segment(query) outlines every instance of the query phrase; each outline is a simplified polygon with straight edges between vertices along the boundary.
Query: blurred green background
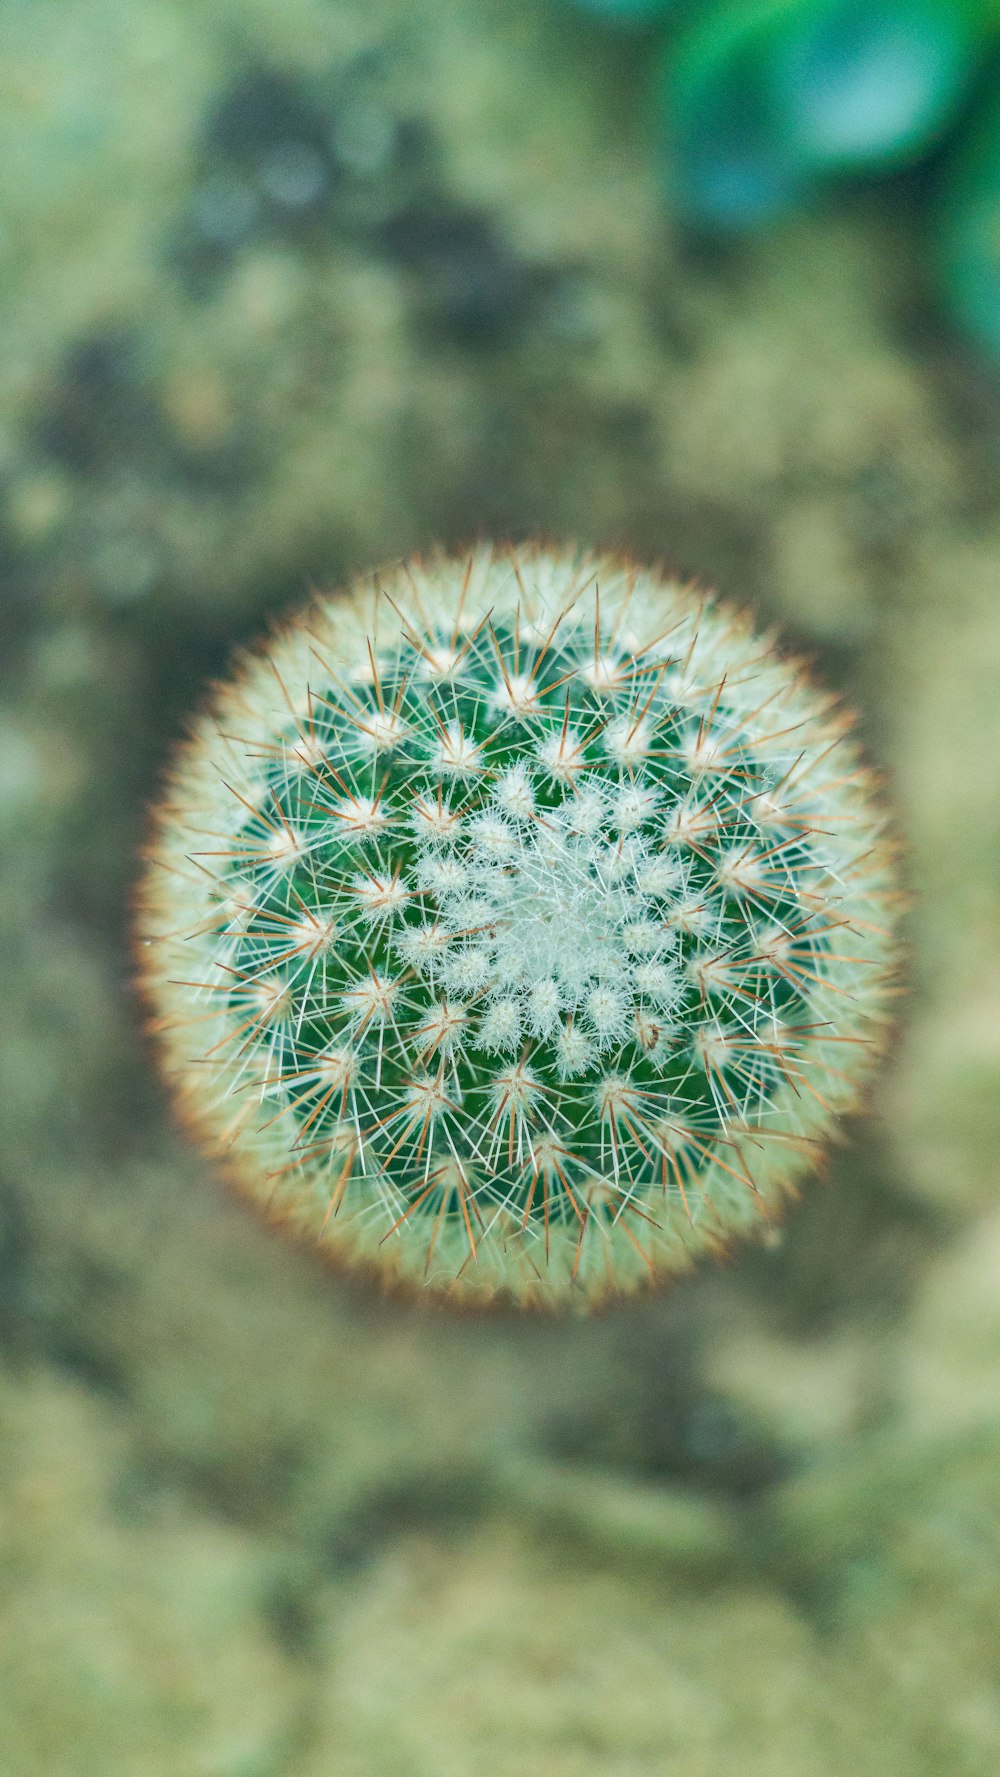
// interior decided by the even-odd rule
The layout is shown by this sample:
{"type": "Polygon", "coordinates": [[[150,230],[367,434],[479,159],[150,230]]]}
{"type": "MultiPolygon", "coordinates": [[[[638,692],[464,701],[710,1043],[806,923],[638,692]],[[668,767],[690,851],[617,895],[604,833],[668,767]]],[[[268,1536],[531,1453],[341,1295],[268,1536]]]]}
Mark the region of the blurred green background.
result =
{"type": "Polygon", "coordinates": [[[0,1770],[20,1777],[981,1777],[1000,1768],[1000,868],[1000,379],[947,329],[928,299],[913,194],[875,185],[827,192],[808,214],[727,246],[691,240],[665,206],[640,95],[640,46],[539,0],[5,0],[0,10],[0,1117],[0,1770]],[[756,606],[861,706],[870,749],[891,775],[911,853],[911,985],[898,1046],[871,1106],[778,1238],[656,1299],[585,1324],[465,1320],[385,1303],[324,1274],[230,1202],[172,1126],[130,1001],[126,911],[144,813],[166,750],[204,679],[291,600],[387,558],[484,534],[620,545],[756,606]]]}

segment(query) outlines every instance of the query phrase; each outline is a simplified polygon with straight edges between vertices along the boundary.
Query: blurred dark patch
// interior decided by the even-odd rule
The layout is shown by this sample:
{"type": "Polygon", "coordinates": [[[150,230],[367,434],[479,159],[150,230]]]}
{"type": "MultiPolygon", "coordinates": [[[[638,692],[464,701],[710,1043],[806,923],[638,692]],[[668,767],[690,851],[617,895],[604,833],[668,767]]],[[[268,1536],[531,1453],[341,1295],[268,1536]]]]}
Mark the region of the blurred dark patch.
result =
{"type": "Polygon", "coordinates": [[[44,565],[30,560],[29,553],[15,538],[3,509],[4,490],[0,489],[0,586],[2,590],[0,607],[0,680],[6,677],[10,666],[16,665],[20,650],[31,631],[37,613],[35,606],[44,565]]]}
{"type": "MultiPolygon", "coordinates": [[[[150,601],[115,613],[114,631],[133,646],[143,665],[143,683],[134,708],[120,717],[132,738],[128,762],[132,782],[151,789],[150,775],[158,765],[165,770],[164,747],[179,734],[182,722],[210,698],[212,683],[229,673],[235,653],[243,646],[256,643],[271,623],[307,601],[321,569],[331,585],[339,585],[363,565],[325,533],[321,564],[307,551],[274,567],[270,563],[263,579],[246,586],[239,605],[239,628],[234,630],[232,611],[206,600],[200,605],[190,604],[182,613],[165,601],[150,601]]],[[[114,727],[117,711],[107,711],[114,727]]]]}
{"type": "Polygon", "coordinates": [[[130,1454],[122,1466],[115,1471],[110,1480],[108,1499],[112,1511],[122,1524],[132,1527],[146,1527],[154,1523],[167,1510],[177,1506],[178,1498],[173,1478],[159,1465],[130,1454]]]}
{"type": "Polygon", "coordinates": [[[487,213],[459,200],[450,192],[433,131],[422,119],[398,116],[378,97],[370,66],[306,78],[262,63],[242,74],[208,112],[197,143],[192,194],[170,244],[171,259],[190,296],[209,298],[241,252],[255,244],[274,239],[321,255],[340,239],[399,266],[413,284],[417,323],[460,345],[476,349],[504,342],[518,334],[547,282],[547,274],[518,260],[487,213]]]}
{"type": "MultiPolygon", "coordinates": [[[[907,470],[899,462],[897,454],[887,442],[875,448],[867,461],[860,466],[851,478],[849,489],[852,539],[873,565],[891,569],[899,564],[916,527],[925,516],[920,494],[907,470]]],[[[876,593],[884,588],[885,577],[877,574],[872,581],[876,593]]]]}
{"type": "Polygon", "coordinates": [[[619,1470],[650,1481],[669,1481],[747,1504],[787,1477],[793,1468],[791,1456],[742,1409],[721,1397],[697,1392],[693,1385],[687,1398],[679,1399],[663,1386],[658,1374],[640,1366],[628,1381],[619,1377],[616,1389],[596,1398],[585,1408],[552,1424],[545,1442],[550,1453],[560,1458],[619,1470]]]}
{"type": "Polygon", "coordinates": [[[302,238],[329,222],[339,173],[327,118],[310,97],[306,83],[276,69],[258,65],[241,76],[210,110],[202,128],[193,193],[174,245],[175,262],[192,294],[206,295],[240,249],[255,238],[302,238]]]}
{"type": "Polygon", "coordinates": [[[40,1336],[40,1348],[49,1361],[95,1392],[118,1401],[131,1398],[127,1358],[120,1358],[102,1331],[102,1321],[119,1315],[127,1322],[132,1308],[123,1307],[124,1279],[109,1266],[80,1253],[77,1258],[71,1286],[49,1309],[40,1336]]]}
{"type": "Polygon", "coordinates": [[[725,501],[712,495],[677,495],[661,480],[652,457],[648,465],[648,492],[630,507],[628,527],[621,538],[602,538],[603,543],[621,547],[632,559],[661,565],[667,572],[694,586],[716,588],[740,604],[755,607],[764,626],[777,620],[767,535],[757,503],[741,504],[737,496],[725,501]]]}
{"type": "MultiPolygon", "coordinates": [[[[685,270],[702,275],[723,288],[738,289],[753,276],[754,254],[753,237],[736,234],[730,236],[700,228],[690,220],[678,219],[675,223],[675,238],[685,270]]],[[[668,287],[660,286],[666,296],[668,287]]],[[[669,316],[671,311],[668,307],[664,313],[669,316]]]]}
{"type": "Polygon", "coordinates": [[[577,1375],[587,1378],[586,1388],[578,1384],[568,1404],[549,1411],[535,1430],[535,1442],[557,1458],[615,1470],[653,1481],[667,1481],[748,1503],[788,1475],[789,1454],[742,1409],[704,1387],[700,1355],[710,1325],[709,1294],[702,1278],[675,1286],[667,1297],[642,1305],[627,1305],[610,1328],[599,1323],[573,1329],[577,1375]],[[594,1364],[588,1366],[588,1346],[596,1345],[594,1364]]]}
{"type": "Polygon", "coordinates": [[[920,352],[953,446],[960,455],[965,517],[974,524],[991,524],[995,516],[1000,488],[1000,367],[946,325],[928,301],[920,314],[910,310],[904,318],[905,338],[911,349],[920,352]]]}
{"type": "Polygon", "coordinates": [[[287,1510],[297,1477],[301,1475],[305,1459],[303,1447],[293,1439],[262,1435],[254,1450],[253,1462],[248,1463],[245,1450],[227,1448],[222,1438],[179,1456],[173,1448],[165,1457],[157,1453],[156,1462],[165,1462],[174,1481],[192,1495],[203,1509],[227,1523],[254,1526],[273,1522],[287,1510]]]}
{"type": "Polygon", "coordinates": [[[328,132],[322,113],[309,100],[305,83],[275,69],[259,65],[240,78],[219,101],[203,126],[206,148],[245,166],[248,174],[266,192],[273,188],[276,203],[289,202],[298,209],[305,197],[305,187],[286,190],[279,175],[286,155],[293,150],[318,162],[330,162],[328,132]]]}
{"type": "Polygon", "coordinates": [[[896,1320],[907,1306],[928,1255],[939,1246],[948,1219],[906,1188],[905,1181],[898,1177],[875,1124],[867,1122],[851,1131],[857,1144],[850,1152],[837,1154],[827,1177],[811,1181],[789,1219],[780,1242],[773,1249],[751,1248],[740,1257],[740,1278],[769,1306],[786,1332],[797,1337],[821,1336],[846,1320],[859,1320],[883,1328],[896,1320]]]}
{"type": "Polygon", "coordinates": [[[772,1433],[765,1431],[745,1409],[722,1397],[710,1394],[692,1403],[686,1416],[682,1416],[678,1429],[679,1452],[673,1439],[664,1448],[662,1457],[654,1445],[651,1451],[656,1466],[652,1471],[726,1495],[738,1502],[748,1502],[786,1478],[794,1468],[793,1458],[772,1433]]]}
{"type": "Polygon", "coordinates": [[[280,1650],[294,1660],[308,1660],[316,1651],[318,1626],[316,1605],[311,1589],[311,1576],[307,1576],[300,1584],[285,1576],[274,1583],[262,1601],[262,1613],[265,1627],[280,1650]]]}
{"type": "MultiPolygon", "coordinates": [[[[167,750],[180,735],[183,719],[203,703],[211,682],[224,674],[237,641],[228,614],[207,602],[180,612],[168,600],[151,600],[104,615],[103,638],[118,671],[109,673],[96,696],[91,685],[59,693],[57,718],[86,739],[93,764],[79,797],[63,817],[62,868],[51,877],[51,913],[100,934],[114,950],[110,960],[120,981],[132,973],[123,935],[123,907],[138,869],[138,850],[144,834],[147,804],[158,792],[160,774],[168,768],[167,750]]],[[[247,638],[264,629],[268,613],[301,599],[310,579],[304,566],[250,596],[242,610],[247,638]]],[[[120,1095],[134,1089],[131,1073],[112,1094],[120,1110],[120,1095]]],[[[122,1127],[134,1127],[135,1111],[130,1110],[122,1127]]]]}
{"type": "Polygon", "coordinates": [[[523,326],[544,281],[511,253],[487,215],[449,200],[444,193],[432,191],[402,209],[387,222],[380,238],[389,256],[416,278],[420,317],[434,331],[459,344],[475,348],[500,344],[513,338],[523,326]]]}
{"type": "Polygon", "coordinates": [[[83,336],[71,347],[63,363],[58,381],[35,424],[36,443],[58,464],[80,474],[98,475],[118,462],[139,460],[161,453],[167,444],[169,428],[153,394],[150,378],[142,360],[141,338],[137,332],[122,327],[83,336]]]}
{"type": "MultiPolygon", "coordinates": [[[[894,316],[895,330],[901,349],[921,364],[923,378],[935,397],[944,435],[960,457],[962,470],[960,489],[966,517],[990,523],[995,513],[1000,473],[1000,366],[961,333],[942,310],[942,271],[925,255],[924,270],[900,282],[894,316]]],[[[937,181],[941,169],[933,162],[933,176],[937,181]]],[[[936,203],[941,204],[940,192],[935,191],[936,203]]]]}
{"type": "Polygon", "coordinates": [[[35,1240],[22,1193],[12,1180],[5,1179],[0,1187],[0,1349],[8,1358],[20,1355],[29,1343],[29,1270],[35,1248],[35,1240]]]}
{"type": "Polygon", "coordinates": [[[181,435],[162,406],[155,368],[149,363],[142,329],[125,323],[84,335],[70,346],[53,386],[42,395],[32,443],[62,468],[87,478],[109,478],[119,473],[151,482],[180,479],[190,491],[208,494],[236,491],[247,484],[259,468],[257,449],[246,436],[228,437],[216,444],[200,446],[181,435]]]}
{"type": "Polygon", "coordinates": [[[330,1572],[345,1573],[362,1569],[375,1559],[383,1545],[404,1534],[426,1530],[438,1535],[460,1530],[480,1517],[491,1499],[484,1472],[450,1468],[410,1474],[372,1491],[361,1506],[339,1518],[327,1541],[323,1563],[330,1572]]]}

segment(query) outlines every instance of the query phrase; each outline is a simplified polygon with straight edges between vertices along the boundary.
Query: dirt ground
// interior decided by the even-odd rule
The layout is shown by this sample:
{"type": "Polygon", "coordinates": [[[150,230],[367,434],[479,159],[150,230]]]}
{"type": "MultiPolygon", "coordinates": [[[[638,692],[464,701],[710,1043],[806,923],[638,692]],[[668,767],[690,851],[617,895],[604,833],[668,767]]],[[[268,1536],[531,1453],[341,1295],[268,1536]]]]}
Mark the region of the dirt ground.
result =
{"type": "Polygon", "coordinates": [[[934,316],[920,207],[904,190],[847,194],[769,237],[711,254],[676,236],[657,198],[637,60],[538,0],[200,0],[14,0],[0,11],[0,254],[0,1067],[0,1763],[17,1777],[682,1777],[977,1777],[1000,1766],[1000,942],[1000,373],[977,362],[934,316]],[[871,1105],[778,1237],[654,1300],[580,1324],[461,1320],[388,1303],[327,1275],[231,1203],[171,1124],[130,995],[127,906],[145,807],[185,709],[234,647],[311,586],[428,546],[492,534],[622,545],[755,606],[860,707],[871,751],[890,775],[908,851],[910,976],[898,1043],[871,1105]]]}

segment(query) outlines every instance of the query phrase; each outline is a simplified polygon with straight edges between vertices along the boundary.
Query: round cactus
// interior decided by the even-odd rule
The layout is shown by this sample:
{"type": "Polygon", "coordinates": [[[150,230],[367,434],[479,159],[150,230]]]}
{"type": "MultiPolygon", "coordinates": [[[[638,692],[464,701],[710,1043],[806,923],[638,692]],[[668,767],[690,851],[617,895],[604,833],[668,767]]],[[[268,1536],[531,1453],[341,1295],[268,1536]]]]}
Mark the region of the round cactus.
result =
{"type": "Polygon", "coordinates": [[[737,611],[618,559],[490,548],[395,568],[305,609],[218,689],[177,756],[148,855],[139,919],[144,978],[170,1079],[185,1114],[267,1215],[352,1265],[460,1300],[587,1304],[658,1281],[771,1220],[857,1094],[883,1042],[893,969],[891,852],[848,718],[737,611]]]}

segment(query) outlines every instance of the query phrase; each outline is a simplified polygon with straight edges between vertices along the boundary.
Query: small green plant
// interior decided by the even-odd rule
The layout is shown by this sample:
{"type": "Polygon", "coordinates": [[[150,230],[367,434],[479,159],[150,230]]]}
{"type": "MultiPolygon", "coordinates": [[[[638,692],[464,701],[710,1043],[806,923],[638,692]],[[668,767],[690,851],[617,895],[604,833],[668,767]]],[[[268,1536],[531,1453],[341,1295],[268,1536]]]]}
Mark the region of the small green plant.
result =
{"type": "MultiPolygon", "coordinates": [[[[995,0],[714,0],[568,0],[577,9],[604,23],[615,60],[623,31],[639,45],[627,72],[650,81],[649,104],[665,196],[678,219],[696,231],[725,238],[772,226],[817,202],[835,179],[875,178],[924,164],[916,192],[937,192],[930,211],[927,248],[945,311],[966,335],[996,361],[1000,358],[1000,103],[996,47],[1000,13],[995,0]]],[[[889,188],[886,201],[898,211],[900,193],[889,188]]]]}
{"type": "Polygon", "coordinates": [[[738,612],[620,559],[485,548],[395,568],[307,608],[220,687],[178,754],[149,851],[139,918],[144,977],[169,1077],[189,1120],[264,1212],[344,1262],[466,1302],[593,1303],[673,1274],[771,1220],[867,1077],[884,1038],[893,969],[891,850],[845,715],[738,612]]]}

